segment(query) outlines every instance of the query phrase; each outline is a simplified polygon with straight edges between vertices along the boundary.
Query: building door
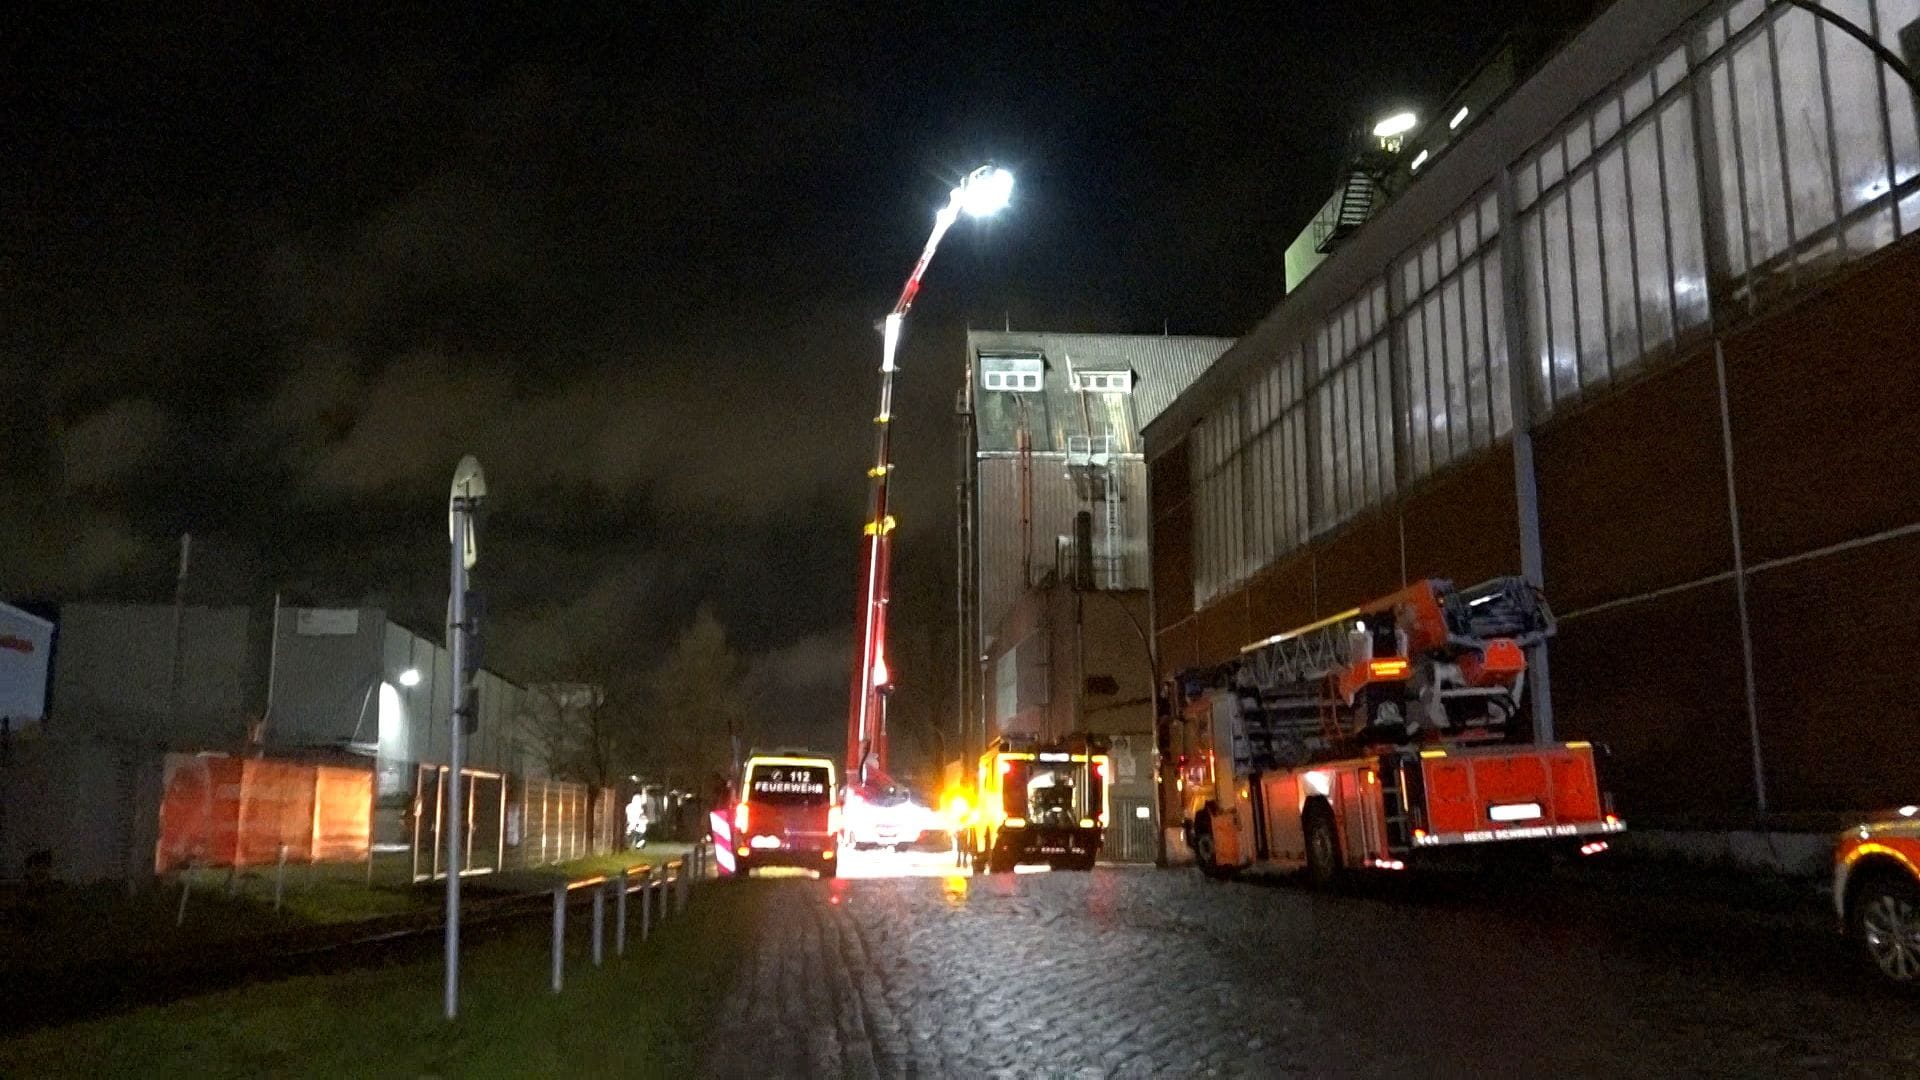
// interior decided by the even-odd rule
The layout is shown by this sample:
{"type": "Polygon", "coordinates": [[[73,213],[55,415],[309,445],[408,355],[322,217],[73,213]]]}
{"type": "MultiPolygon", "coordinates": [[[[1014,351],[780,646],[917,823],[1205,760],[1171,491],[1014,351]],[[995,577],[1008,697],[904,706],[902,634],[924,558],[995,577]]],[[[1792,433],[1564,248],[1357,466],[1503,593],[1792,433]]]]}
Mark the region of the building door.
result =
{"type": "Polygon", "coordinates": [[[1116,794],[1111,801],[1116,820],[1107,829],[1104,857],[1109,860],[1133,862],[1153,862],[1158,848],[1155,843],[1151,795],[1128,794],[1122,795],[1116,794]]]}

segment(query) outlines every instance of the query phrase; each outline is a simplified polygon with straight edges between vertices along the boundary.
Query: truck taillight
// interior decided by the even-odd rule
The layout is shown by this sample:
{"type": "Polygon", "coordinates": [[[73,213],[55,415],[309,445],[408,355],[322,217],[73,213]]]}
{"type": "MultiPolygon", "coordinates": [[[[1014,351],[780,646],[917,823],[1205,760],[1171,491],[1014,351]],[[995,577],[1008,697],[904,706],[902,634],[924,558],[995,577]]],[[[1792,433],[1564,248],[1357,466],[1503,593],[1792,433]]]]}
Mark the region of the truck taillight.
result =
{"type": "Polygon", "coordinates": [[[1096,763],[1096,774],[1100,779],[1105,780],[1108,776],[1108,764],[1104,761],[1096,763]]]}
{"type": "Polygon", "coordinates": [[[734,816],[734,827],[737,833],[743,834],[749,829],[750,817],[748,802],[743,801],[736,805],[734,816]]]}

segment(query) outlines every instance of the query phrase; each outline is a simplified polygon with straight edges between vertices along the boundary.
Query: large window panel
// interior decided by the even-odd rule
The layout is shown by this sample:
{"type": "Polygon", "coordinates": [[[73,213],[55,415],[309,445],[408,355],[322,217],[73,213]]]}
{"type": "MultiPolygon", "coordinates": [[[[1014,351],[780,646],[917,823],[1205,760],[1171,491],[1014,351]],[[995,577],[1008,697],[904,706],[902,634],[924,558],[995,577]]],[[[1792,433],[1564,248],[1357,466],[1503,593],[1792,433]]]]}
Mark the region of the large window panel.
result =
{"type": "Polygon", "coordinates": [[[1430,413],[1427,396],[1426,337],[1424,325],[1418,318],[1410,318],[1402,321],[1403,355],[1407,374],[1405,391],[1408,408],[1407,437],[1410,476],[1423,476],[1432,471],[1433,463],[1430,447],[1430,413]]]}
{"type": "Polygon", "coordinates": [[[1488,392],[1491,402],[1493,421],[1492,436],[1495,441],[1507,437],[1513,430],[1513,408],[1509,356],[1502,298],[1506,294],[1500,250],[1491,247],[1482,259],[1487,339],[1486,348],[1488,359],[1488,392]]]}
{"type": "MultiPolygon", "coordinates": [[[[1879,65],[1884,92],[1884,111],[1890,130],[1894,183],[1901,184],[1920,174],[1920,117],[1916,113],[1915,94],[1898,75],[1883,65],[1879,65]]],[[[1899,35],[1902,30],[1920,20],[1920,0],[1876,0],[1874,24],[1878,41],[1899,55],[1906,55],[1899,35]]],[[[1913,199],[1903,202],[1903,232],[1914,232],[1915,224],[1911,211],[1913,199]]],[[[1907,56],[1910,67],[1918,58],[1907,56]]]]}
{"type": "Polygon", "coordinates": [[[1598,190],[1603,270],[1606,287],[1608,350],[1611,356],[1625,360],[1638,356],[1642,348],[1631,195],[1626,176],[1625,145],[1607,152],[1597,163],[1595,173],[1598,190]]]}
{"type": "MultiPolygon", "coordinates": [[[[1912,91],[1861,43],[1809,12],[1786,5],[1735,4],[1723,20],[1709,21],[1697,44],[1715,52],[1704,82],[1720,158],[1720,183],[1734,295],[1751,309],[1796,285],[1888,243],[1912,226],[1895,212],[1895,201],[1912,197],[1898,187],[1920,170],[1912,91]]],[[[1920,18],[1920,0],[1825,0],[1838,16],[1871,31],[1886,46],[1901,53],[1900,31],[1920,18]]]]}
{"type": "MultiPolygon", "coordinates": [[[[1497,304],[1491,307],[1485,302],[1487,294],[1483,289],[1484,264],[1467,266],[1460,279],[1462,309],[1463,355],[1467,359],[1465,371],[1465,388],[1468,407],[1468,422],[1474,448],[1479,449],[1490,445],[1493,439],[1489,364],[1477,362],[1473,358],[1488,357],[1486,321],[1498,314],[1497,304]]],[[[1491,295],[1498,298],[1497,288],[1491,295]]]]}
{"type": "Polygon", "coordinates": [[[1579,392],[1578,341],[1570,235],[1567,222],[1566,197],[1563,190],[1544,200],[1538,222],[1542,235],[1542,252],[1546,291],[1545,299],[1548,315],[1549,381],[1546,387],[1550,400],[1557,401],[1576,396],[1579,392]]]}
{"type": "MultiPolygon", "coordinates": [[[[1317,532],[1344,521],[1372,505],[1392,490],[1394,475],[1391,447],[1391,397],[1381,358],[1387,355],[1385,282],[1373,285],[1330,317],[1317,337],[1314,368],[1319,379],[1307,392],[1316,427],[1319,456],[1317,486],[1320,513],[1312,525],[1317,532]]],[[[1433,265],[1437,271],[1439,254],[1435,250],[1433,265]]]]}
{"type": "MultiPolygon", "coordinates": [[[[1404,425],[1407,449],[1406,475],[1418,479],[1510,433],[1511,415],[1504,334],[1493,330],[1504,318],[1497,252],[1497,207],[1490,197],[1476,200],[1403,259],[1400,280],[1404,286],[1396,335],[1401,347],[1401,376],[1405,384],[1404,425]]],[[[1381,375],[1391,377],[1390,358],[1381,375]]]]}
{"type": "MultiPolygon", "coordinates": [[[[1519,206],[1526,320],[1540,377],[1536,395],[1545,412],[1615,378],[1649,354],[1669,350],[1684,333],[1707,322],[1706,270],[1688,63],[1685,49],[1669,48],[1649,70],[1623,81],[1612,97],[1597,102],[1567,130],[1598,133],[1585,163],[1571,168],[1559,183],[1542,183],[1537,200],[1519,206]]],[[[1566,156],[1566,142],[1547,141],[1517,167],[1524,173],[1566,156]]],[[[1738,100],[1729,92],[1721,105],[1729,118],[1738,113],[1738,100]]],[[[1724,177],[1738,185],[1741,173],[1723,157],[1724,177]]],[[[1730,235],[1744,251],[1750,246],[1744,225],[1730,235]]]]}
{"type": "Polygon", "coordinates": [[[1605,282],[1602,273],[1596,186],[1591,172],[1583,172],[1570,183],[1567,203],[1574,258],[1574,304],[1577,315],[1580,382],[1583,388],[1605,381],[1610,372],[1607,342],[1605,282]]]}

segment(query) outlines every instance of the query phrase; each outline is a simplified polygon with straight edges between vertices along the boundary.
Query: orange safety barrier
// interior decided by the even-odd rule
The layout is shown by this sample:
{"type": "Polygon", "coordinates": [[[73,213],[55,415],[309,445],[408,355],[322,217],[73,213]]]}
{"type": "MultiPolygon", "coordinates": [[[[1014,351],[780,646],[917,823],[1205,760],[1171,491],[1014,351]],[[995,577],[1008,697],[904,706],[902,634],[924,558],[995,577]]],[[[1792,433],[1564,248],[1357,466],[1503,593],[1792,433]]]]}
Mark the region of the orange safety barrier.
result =
{"type": "Polygon", "coordinates": [[[215,755],[169,754],[166,761],[155,869],[162,874],[192,864],[219,866],[269,865],[277,861],[284,845],[288,861],[355,861],[367,857],[371,832],[372,771],[215,755]]]}

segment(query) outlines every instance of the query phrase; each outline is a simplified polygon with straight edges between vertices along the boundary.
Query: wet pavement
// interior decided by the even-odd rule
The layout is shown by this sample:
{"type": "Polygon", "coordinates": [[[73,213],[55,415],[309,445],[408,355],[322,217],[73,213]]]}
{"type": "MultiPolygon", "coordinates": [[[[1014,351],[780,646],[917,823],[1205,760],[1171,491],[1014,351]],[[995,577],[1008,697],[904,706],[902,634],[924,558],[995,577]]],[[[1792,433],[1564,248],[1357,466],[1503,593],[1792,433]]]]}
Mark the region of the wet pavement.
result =
{"type": "Polygon", "coordinates": [[[1193,872],[1103,867],[1089,873],[960,876],[923,857],[906,863],[926,877],[758,880],[717,886],[762,891],[755,958],[742,973],[715,1025],[706,1071],[719,1076],[1282,1076],[1715,1077],[1784,1076],[1920,1077],[1920,1001],[1887,995],[1855,968],[1836,940],[1803,918],[1553,880],[1494,883],[1485,879],[1397,882],[1329,896],[1284,883],[1211,883],[1193,872]]]}

